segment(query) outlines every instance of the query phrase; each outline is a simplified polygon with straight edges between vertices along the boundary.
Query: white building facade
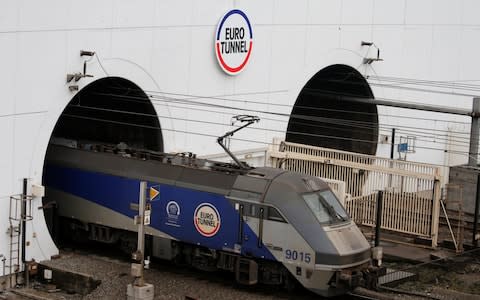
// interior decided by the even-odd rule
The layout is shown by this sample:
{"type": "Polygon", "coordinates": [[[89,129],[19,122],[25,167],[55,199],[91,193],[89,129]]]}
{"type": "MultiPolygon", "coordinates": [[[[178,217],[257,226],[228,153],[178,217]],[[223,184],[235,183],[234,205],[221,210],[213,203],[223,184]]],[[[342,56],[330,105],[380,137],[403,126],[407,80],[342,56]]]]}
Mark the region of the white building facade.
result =
{"type": "MultiPolygon", "coordinates": [[[[262,121],[236,135],[230,146],[233,151],[265,146],[277,137],[324,146],[388,157],[390,153],[390,135],[393,128],[397,128],[397,138],[414,137],[416,149],[406,159],[442,165],[460,164],[467,162],[469,118],[376,106],[364,107],[334,100],[335,96],[345,96],[403,101],[467,109],[471,109],[480,66],[479,18],[480,2],[472,0],[370,0],[288,1],[280,0],[258,1],[21,1],[8,0],[0,2],[0,84],[2,95],[0,109],[0,135],[3,141],[0,151],[0,254],[9,257],[9,198],[22,192],[22,179],[28,177],[29,183],[41,185],[45,156],[54,129],[63,138],[125,142],[166,151],[189,151],[202,155],[222,152],[216,143],[216,137],[233,128],[231,122],[234,115],[249,114],[258,115],[262,121]],[[236,59],[224,50],[224,63],[232,69],[226,70],[216,52],[217,43],[238,40],[236,59]],[[121,129],[129,124],[141,124],[138,131],[121,129]],[[135,115],[117,115],[123,111],[135,111],[135,115]],[[95,52],[94,56],[80,54],[81,50],[95,52]],[[291,118],[296,115],[304,117],[302,123],[291,118]],[[228,15],[233,9],[243,12],[228,15]],[[101,129],[104,122],[110,127],[101,129]],[[59,123],[63,112],[64,122],[59,123]]],[[[26,223],[26,259],[45,260],[58,251],[46,227],[40,196],[33,199],[33,220],[26,223]]]]}

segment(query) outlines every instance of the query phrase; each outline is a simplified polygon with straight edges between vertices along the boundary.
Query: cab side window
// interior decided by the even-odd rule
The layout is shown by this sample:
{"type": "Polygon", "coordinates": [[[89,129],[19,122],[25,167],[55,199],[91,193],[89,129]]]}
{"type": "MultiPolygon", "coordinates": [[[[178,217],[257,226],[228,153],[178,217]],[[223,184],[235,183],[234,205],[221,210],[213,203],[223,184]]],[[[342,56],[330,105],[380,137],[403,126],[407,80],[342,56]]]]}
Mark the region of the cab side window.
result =
{"type": "Polygon", "coordinates": [[[278,211],[276,208],[272,207],[268,207],[267,212],[267,219],[269,220],[281,222],[286,222],[284,218],[282,216],[278,211]]]}

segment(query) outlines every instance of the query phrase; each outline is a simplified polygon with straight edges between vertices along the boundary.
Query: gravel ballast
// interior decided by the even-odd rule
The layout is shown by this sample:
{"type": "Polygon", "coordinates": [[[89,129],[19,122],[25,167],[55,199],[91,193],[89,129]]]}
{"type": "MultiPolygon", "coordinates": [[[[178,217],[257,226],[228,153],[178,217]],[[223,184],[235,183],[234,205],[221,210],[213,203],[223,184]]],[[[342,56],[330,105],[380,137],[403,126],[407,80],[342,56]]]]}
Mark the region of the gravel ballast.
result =
{"type": "MultiPolygon", "coordinates": [[[[228,273],[210,273],[162,262],[145,271],[145,281],[154,285],[155,291],[155,299],[201,299],[227,299],[231,300],[238,299],[305,299],[319,299],[316,296],[302,289],[294,294],[290,294],[285,290],[278,287],[263,286],[245,287],[237,285],[232,274],[228,273]]],[[[61,258],[41,263],[49,266],[79,273],[90,274],[96,279],[101,281],[100,285],[88,295],[70,294],[65,291],[52,293],[33,291],[38,295],[52,299],[69,299],[73,300],[86,299],[126,299],[126,286],[134,281],[130,274],[130,263],[126,261],[90,254],[71,252],[62,253],[61,258]]],[[[32,288],[27,291],[32,293],[32,288]]]]}

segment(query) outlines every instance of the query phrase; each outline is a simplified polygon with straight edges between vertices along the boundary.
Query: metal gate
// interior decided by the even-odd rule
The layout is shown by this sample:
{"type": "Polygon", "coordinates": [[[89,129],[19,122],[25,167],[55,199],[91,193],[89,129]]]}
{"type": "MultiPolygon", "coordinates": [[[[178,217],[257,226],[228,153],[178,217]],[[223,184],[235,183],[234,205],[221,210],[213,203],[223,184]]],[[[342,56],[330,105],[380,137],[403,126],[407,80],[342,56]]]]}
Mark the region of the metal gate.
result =
{"type": "Polygon", "coordinates": [[[345,182],[344,191],[338,191],[337,195],[344,193],[345,197],[344,201],[346,209],[354,221],[361,225],[375,226],[376,197],[379,190],[384,191],[382,215],[382,229],[399,232],[416,237],[431,239],[432,248],[437,246],[439,217],[440,183],[440,167],[432,165],[388,159],[367,155],[305,145],[286,142],[275,142],[269,149],[268,153],[272,166],[324,178],[345,182]]]}

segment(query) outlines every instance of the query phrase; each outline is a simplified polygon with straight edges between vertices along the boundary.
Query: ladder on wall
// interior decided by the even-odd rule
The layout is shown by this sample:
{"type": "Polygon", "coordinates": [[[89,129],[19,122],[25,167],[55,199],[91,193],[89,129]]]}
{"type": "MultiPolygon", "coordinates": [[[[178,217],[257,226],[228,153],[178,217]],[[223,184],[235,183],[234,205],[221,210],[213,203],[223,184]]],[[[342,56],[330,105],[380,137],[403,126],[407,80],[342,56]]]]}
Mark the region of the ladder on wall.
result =
{"type": "Polygon", "coordinates": [[[8,267],[10,276],[10,287],[17,285],[17,276],[21,269],[21,257],[22,253],[21,244],[22,242],[21,237],[24,230],[23,225],[27,221],[32,220],[32,208],[31,201],[34,197],[27,195],[16,195],[10,197],[9,218],[9,227],[7,232],[9,236],[9,259],[8,257],[9,264],[5,267],[8,267]]]}
{"type": "Polygon", "coordinates": [[[9,268],[10,278],[10,286],[14,286],[14,283],[16,283],[16,275],[20,269],[20,241],[21,233],[20,235],[21,227],[21,222],[17,221],[10,216],[8,232],[10,240],[9,243],[9,264],[6,266],[9,268]],[[15,276],[15,281],[14,279],[15,276]]]}

